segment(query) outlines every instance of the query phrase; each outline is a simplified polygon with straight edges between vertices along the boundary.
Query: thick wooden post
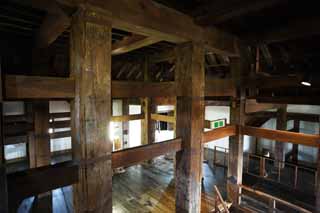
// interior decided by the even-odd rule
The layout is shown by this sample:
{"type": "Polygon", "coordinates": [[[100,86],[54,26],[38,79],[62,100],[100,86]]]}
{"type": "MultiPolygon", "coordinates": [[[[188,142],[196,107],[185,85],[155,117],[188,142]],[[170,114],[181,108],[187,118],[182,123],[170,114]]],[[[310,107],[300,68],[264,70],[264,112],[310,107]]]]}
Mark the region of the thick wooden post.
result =
{"type": "MultiPolygon", "coordinates": [[[[320,213],[320,148],[318,148],[318,152],[317,167],[317,177],[316,175],[317,181],[315,182],[317,182],[315,194],[316,194],[316,206],[315,204],[316,213],[320,213]]],[[[319,136],[320,134],[320,128],[319,130],[319,136]]]]}
{"type": "MultiPolygon", "coordinates": [[[[279,130],[286,130],[287,126],[287,106],[285,105],[278,108],[277,114],[277,118],[276,129],[279,130]]],[[[284,167],[284,164],[278,162],[284,162],[285,160],[284,146],[285,144],[281,142],[275,142],[275,152],[274,150],[275,156],[275,165],[276,169],[279,165],[281,169],[282,168],[284,167]]]]}
{"type": "MultiPolygon", "coordinates": [[[[243,164],[243,135],[238,131],[236,135],[229,138],[229,157],[228,164],[227,187],[227,195],[229,200],[232,201],[234,206],[237,206],[239,203],[239,197],[240,189],[238,185],[242,184],[243,164]]],[[[231,58],[230,62],[232,77],[239,93],[236,98],[232,98],[231,102],[230,113],[230,124],[237,125],[239,126],[244,125],[245,99],[243,92],[244,91],[240,91],[240,78],[242,70],[241,58],[231,58]]]]}
{"type": "Polygon", "coordinates": [[[30,168],[34,168],[49,165],[51,160],[50,143],[50,138],[48,130],[49,130],[49,102],[47,101],[36,101],[38,102],[34,102],[33,106],[34,114],[34,131],[33,140],[29,140],[29,150],[30,168]]]}
{"type": "Polygon", "coordinates": [[[176,136],[182,138],[183,144],[183,151],[176,154],[176,178],[175,182],[176,190],[176,212],[191,212],[193,213],[200,212],[201,202],[201,181],[202,153],[201,136],[203,131],[204,117],[204,49],[201,44],[187,43],[177,47],[175,51],[176,57],[176,61],[175,80],[177,84],[177,89],[181,91],[182,95],[177,98],[177,127],[176,136]]]}
{"type": "Polygon", "coordinates": [[[75,160],[78,160],[80,164],[79,177],[79,182],[73,186],[74,208],[74,212],[80,213],[85,212],[112,212],[112,172],[111,161],[112,143],[109,137],[109,125],[111,118],[111,25],[107,20],[105,11],[86,5],[80,7],[73,19],[71,29],[71,47],[70,51],[71,57],[71,78],[75,78],[75,97],[72,109],[73,119],[72,127],[74,128],[72,137],[75,160]]]}
{"type": "MultiPolygon", "coordinates": [[[[123,148],[125,148],[129,147],[129,121],[126,121],[122,122],[122,127],[123,135],[122,133],[123,141],[122,139],[123,143],[123,148]]],[[[129,100],[127,99],[123,99],[122,102],[122,115],[129,115],[129,100]]]]}
{"type": "MultiPolygon", "coordinates": [[[[29,144],[28,142],[29,150],[29,158],[30,168],[34,168],[39,167],[50,165],[51,161],[50,140],[49,131],[48,133],[49,127],[49,101],[35,101],[32,106],[34,111],[33,115],[34,117],[34,133],[29,135],[29,144]]],[[[48,192],[39,195],[36,197],[32,211],[41,213],[46,212],[52,212],[52,192],[48,192]]]]}
{"type": "Polygon", "coordinates": [[[3,125],[3,107],[2,88],[2,81],[1,66],[1,62],[0,64],[0,212],[7,213],[8,211],[7,184],[6,169],[5,164],[4,151],[3,125]]]}
{"type": "MultiPolygon", "coordinates": [[[[294,163],[298,163],[298,155],[299,151],[298,153],[299,145],[297,144],[292,144],[292,160],[294,163]]],[[[294,123],[293,132],[295,132],[299,133],[300,131],[300,121],[298,120],[294,120],[294,123]]]]}

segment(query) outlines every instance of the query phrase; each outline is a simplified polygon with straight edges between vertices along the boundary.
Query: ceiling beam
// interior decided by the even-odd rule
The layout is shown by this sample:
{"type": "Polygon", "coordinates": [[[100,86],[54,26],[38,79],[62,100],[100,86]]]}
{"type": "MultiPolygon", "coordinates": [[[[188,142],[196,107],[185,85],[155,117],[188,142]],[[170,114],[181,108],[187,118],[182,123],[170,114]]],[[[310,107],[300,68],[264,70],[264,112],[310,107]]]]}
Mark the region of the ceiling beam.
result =
{"type": "MultiPolygon", "coordinates": [[[[150,0],[137,0],[133,1],[125,0],[110,0],[106,1],[98,0],[91,0],[87,1],[88,4],[104,9],[112,24],[113,28],[124,30],[132,33],[151,37],[155,37],[161,40],[176,43],[181,43],[189,41],[202,42],[208,50],[221,54],[233,56],[238,56],[237,47],[237,43],[239,40],[234,36],[225,32],[221,31],[216,28],[205,28],[195,24],[192,18],[179,12],[150,0]]],[[[58,0],[59,3],[71,6],[76,8],[84,1],[80,0],[58,0]]]]}
{"type": "Polygon", "coordinates": [[[161,40],[157,38],[153,37],[149,37],[133,34],[135,35],[125,37],[121,40],[116,42],[112,45],[112,55],[117,55],[127,53],[134,50],[160,42],[161,40]]]}

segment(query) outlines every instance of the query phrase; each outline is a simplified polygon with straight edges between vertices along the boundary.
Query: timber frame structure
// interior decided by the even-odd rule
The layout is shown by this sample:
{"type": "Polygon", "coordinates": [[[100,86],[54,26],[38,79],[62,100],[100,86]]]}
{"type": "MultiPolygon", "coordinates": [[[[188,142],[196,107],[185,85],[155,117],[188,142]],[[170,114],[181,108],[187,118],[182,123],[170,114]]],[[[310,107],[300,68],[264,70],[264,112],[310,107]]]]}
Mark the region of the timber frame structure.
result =
{"type": "MultiPolygon", "coordinates": [[[[176,212],[201,212],[201,189],[203,146],[207,143],[221,138],[230,137],[229,149],[227,194],[234,207],[239,206],[242,186],[243,152],[243,139],[244,135],[313,147],[320,149],[320,136],[287,131],[280,127],[275,130],[264,129],[252,124],[252,117],[274,117],[278,116],[274,111],[253,116],[263,110],[280,108],[289,103],[319,104],[318,87],[311,91],[311,97],[302,96],[294,97],[282,96],[278,94],[279,88],[289,88],[299,81],[300,76],[288,77],[277,77],[249,74],[251,69],[246,52],[248,43],[234,35],[215,27],[207,27],[200,24],[187,15],[150,0],[110,0],[106,1],[92,0],[87,1],[75,0],[39,1],[33,0],[23,4],[47,13],[37,35],[36,50],[41,51],[53,44],[67,30],[69,34],[69,68],[67,74],[57,75],[39,75],[37,71],[30,73],[2,73],[1,109],[3,102],[16,100],[37,101],[34,105],[35,115],[34,125],[35,137],[33,143],[37,151],[32,168],[24,172],[6,174],[6,167],[3,150],[4,145],[12,143],[5,135],[4,123],[1,115],[0,190],[0,212],[12,212],[24,198],[45,193],[56,188],[73,184],[74,212],[112,212],[112,181],[113,169],[130,166],[172,152],[176,152],[175,171],[175,198],[176,212]],[[143,146],[113,152],[110,137],[109,126],[111,121],[126,122],[132,120],[143,120],[145,130],[143,146]],[[49,126],[48,100],[68,100],[71,107],[71,121],[56,123],[62,126],[71,126],[71,131],[49,136],[46,130],[49,126]],[[62,134],[72,136],[72,162],[50,165],[50,153],[45,145],[50,137],[60,137],[62,134]],[[218,101],[230,105],[230,123],[224,127],[203,132],[206,125],[204,116],[205,106],[218,101]],[[157,54],[145,54],[137,64],[135,69],[140,71],[133,77],[134,70],[129,72],[125,70],[129,65],[120,66],[124,54],[141,49],[160,42],[171,47],[157,54]],[[142,114],[132,115],[112,116],[112,99],[141,99],[143,103],[142,114]],[[214,54],[219,55],[230,68],[230,72],[227,78],[207,78],[207,59],[214,54]],[[154,121],[173,123],[176,135],[174,139],[154,144],[154,121]],[[149,71],[151,64],[170,60],[172,66],[164,68],[170,70],[165,75],[161,70],[152,75],[149,71]],[[175,105],[175,116],[156,114],[155,105],[170,104],[175,105]],[[113,40],[114,29],[128,33],[119,40],[113,40]],[[52,177],[61,174],[68,178],[56,180],[52,177]],[[118,73],[113,73],[113,69],[119,69],[118,73]]],[[[318,115],[306,117],[302,115],[289,113],[283,120],[305,119],[319,121],[318,115]]],[[[316,209],[320,210],[320,189],[318,185],[316,209]]],[[[320,183],[320,173],[317,178],[320,183]]]]}

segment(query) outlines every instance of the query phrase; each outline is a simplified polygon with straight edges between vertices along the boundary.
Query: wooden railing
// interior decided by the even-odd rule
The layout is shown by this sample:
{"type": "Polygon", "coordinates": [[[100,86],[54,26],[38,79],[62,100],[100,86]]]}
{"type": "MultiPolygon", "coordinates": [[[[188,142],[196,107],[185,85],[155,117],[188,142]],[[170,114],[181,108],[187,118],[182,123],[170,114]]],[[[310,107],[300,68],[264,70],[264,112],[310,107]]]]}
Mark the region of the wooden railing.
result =
{"type": "MultiPolygon", "coordinates": [[[[249,196],[244,193],[246,191],[255,195],[256,198],[257,196],[263,198],[264,200],[268,200],[269,209],[268,213],[269,212],[275,213],[280,211],[279,210],[277,207],[277,204],[280,204],[285,206],[286,207],[299,212],[306,213],[312,213],[312,212],[305,209],[294,204],[288,202],[276,197],[265,193],[243,185],[240,185],[241,190],[241,192],[239,195],[241,201],[244,196],[249,196]]],[[[250,212],[252,212],[250,209],[250,207],[241,206],[241,202],[240,205],[243,209],[244,208],[250,212]]]]}
{"type": "Polygon", "coordinates": [[[279,183],[293,188],[296,189],[298,188],[299,175],[299,171],[303,170],[313,174],[314,179],[314,183],[311,188],[315,188],[317,184],[317,173],[318,171],[314,168],[310,168],[294,164],[281,161],[277,161],[268,157],[261,156],[252,154],[247,154],[246,160],[246,164],[244,164],[244,171],[248,174],[258,177],[261,177],[271,181],[279,183]],[[287,181],[281,181],[282,169],[286,167],[292,167],[294,171],[293,180],[293,185],[289,185],[287,181]],[[277,177],[273,179],[269,177],[266,173],[267,173],[266,163],[267,161],[271,161],[274,166],[275,167],[272,167],[277,169],[277,177]],[[260,173],[256,174],[250,171],[250,162],[253,162],[252,158],[256,158],[259,163],[259,172],[260,173]]]}

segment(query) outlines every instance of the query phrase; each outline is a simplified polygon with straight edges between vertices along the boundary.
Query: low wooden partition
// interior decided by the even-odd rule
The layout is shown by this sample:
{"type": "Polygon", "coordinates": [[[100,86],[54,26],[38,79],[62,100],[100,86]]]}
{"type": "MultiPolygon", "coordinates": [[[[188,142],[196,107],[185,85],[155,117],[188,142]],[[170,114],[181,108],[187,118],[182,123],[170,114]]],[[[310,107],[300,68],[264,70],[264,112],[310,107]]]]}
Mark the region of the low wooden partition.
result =
{"type": "Polygon", "coordinates": [[[260,138],[264,138],[281,142],[284,142],[297,144],[314,147],[320,147],[320,137],[319,135],[315,135],[300,133],[286,131],[280,130],[275,130],[269,129],[259,128],[248,126],[242,126],[240,132],[241,130],[241,134],[250,136],[254,136],[260,138]]]}
{"type": "Polygon", "coordinates": [[[131,148],[118,151],[112,153],[112,168],[124,167],[133,165],[143,161],[152,159],[159,156],[172,152],[177,152],[181,150],[182,148],[182,142],[180,138],[176,138],[176,139],[166,141],[147,145],[131,148]]]}
{"type": "Polygon", "coordinates": [[[78,172],[79,167],[75,162],[70,161],[68,162],[58,163],[58,164],[36,168],[18,172],[12,173],[7,175],[9,201],[20,201],[23,199],[53,190],[62,187],[74,184],[79,181],[78,172]]]}

